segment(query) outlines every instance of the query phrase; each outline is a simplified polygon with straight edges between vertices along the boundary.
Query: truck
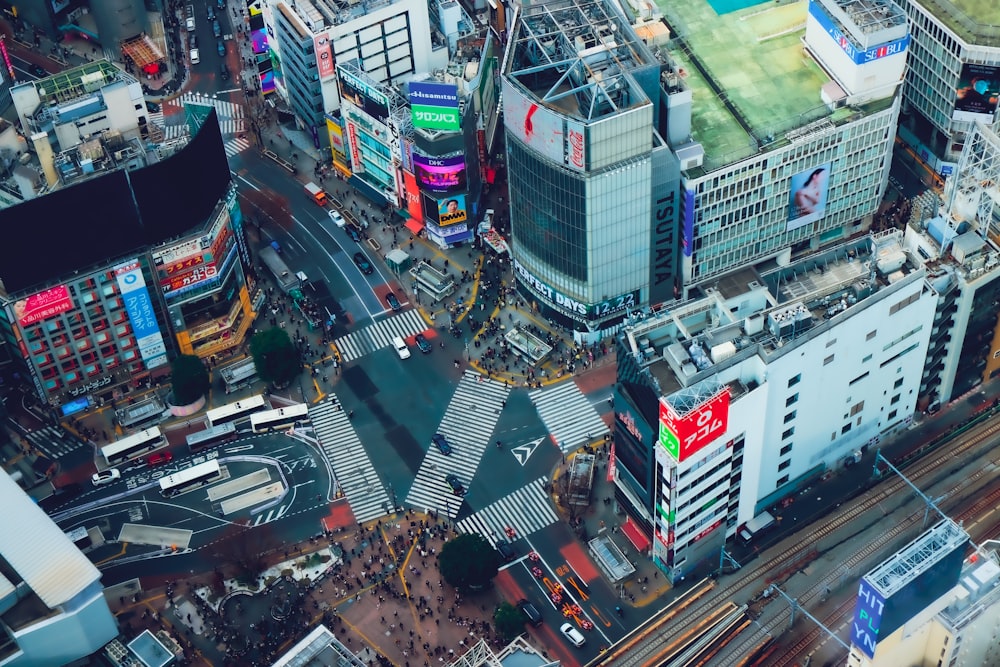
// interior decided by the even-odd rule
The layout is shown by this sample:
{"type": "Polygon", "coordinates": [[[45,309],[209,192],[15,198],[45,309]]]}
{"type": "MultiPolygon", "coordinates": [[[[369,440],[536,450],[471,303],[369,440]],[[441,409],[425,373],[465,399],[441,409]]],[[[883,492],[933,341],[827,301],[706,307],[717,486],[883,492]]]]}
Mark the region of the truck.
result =
{"type": "Polygon", "coordinates": [[[304,188],[306,192],[317,205],[325,207],[327,202],[327,197],[325,192],[313,182],[310,182],[305,184],[304,188]]]}
{"type": "Polygon", "coordinates": [[[274,247],[270,246],[266,246],[259,251],[259,258],[272,274],[280,288],[283,292],[287,293],[300,288],[300,279],[291,271],[280,257],[274,247]]]}
{"type": "Polygon", "coordinates": [[[739,537],[747,544],[754,538],[775,524],[775,518],[767,511],[764,512],[748,521],[738,533],[739,537]]]}

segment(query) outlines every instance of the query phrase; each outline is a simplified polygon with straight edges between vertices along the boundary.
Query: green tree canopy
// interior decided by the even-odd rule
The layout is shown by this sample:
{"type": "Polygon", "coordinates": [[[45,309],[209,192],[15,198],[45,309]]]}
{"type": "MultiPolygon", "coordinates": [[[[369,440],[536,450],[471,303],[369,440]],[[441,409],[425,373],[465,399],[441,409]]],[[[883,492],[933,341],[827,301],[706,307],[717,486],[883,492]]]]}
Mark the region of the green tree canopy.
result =
{"type": "Polygon", "coordinates": [[[258,374],[262,379],[279,388],[287,386],[298,376],[302,369],[298,353],[286,331],[280,328],[271,328],[259,332],[252,337],[250,344],[250,351],[253,357],[258,374]]]}
{"type": "Polygon", "coordinates": [[[176,405],[187,405],[196,401],[207,393],[210,387],[209,375],[202,360],[198,357],[193,355],[181,355],[173,360],[171,366],[172,378],[173,400],[176,405]]]}
{"type": "Polygon", "coordinates": [[[485,588],[497,574],[501,558],[486,539],[477,533],[470,533],[461,535],[445,543],[440,552],[438,565],[443,578],[451,585],[460,590],[473,590],[485,588]]]}
{"type": "Polygon", "coordinates": [[[508,642],[512,641],[515,637],[522,633],[524,628],[525,617],[519,609],[505,601],[500,604],[496,609],[494,613],[495,626],[499,634],[508,642]]]}

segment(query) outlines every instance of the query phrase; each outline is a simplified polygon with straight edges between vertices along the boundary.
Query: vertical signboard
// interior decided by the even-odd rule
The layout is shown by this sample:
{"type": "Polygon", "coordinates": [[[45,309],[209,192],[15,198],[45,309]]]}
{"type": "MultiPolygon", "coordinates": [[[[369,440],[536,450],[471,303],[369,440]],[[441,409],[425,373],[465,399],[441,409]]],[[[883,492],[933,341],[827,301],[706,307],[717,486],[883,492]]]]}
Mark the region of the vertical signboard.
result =
{"type": "Polygon", "coordinates": [[[665,398],[660,398],[659,415],[659,443],[676,461],[681,462],[726,432],[728,424],[728,414],[730,398],[728,387],[720,392],[683,416],[678,415],[665,398]]]}
{"type": "Polygon", "coordinates": [[[866,579],[862,578],[859,587],[854,619],[851,632],[852,643],[856,646],[870,658],[874,658],[882,616],[885,606],[885,600],[879,592],[866,579]]]}
{"type": "Polygon", "coordinates": [[[458,88],[452,84],[429,82],[410,82],[409,87],[409,97],[411,108],[411,115],[414,128],[435,129],[449,131],[458,131],[460,127],[458,88]]]}
{"type": "Polygon", "coordinates": [[[423,221],[423,211],[419,189],[414,175],[408,171],[403,170],[403,174],[406,208],[411,218],[418,221],[423,221]]]}
{"type": "Polygon", "coordinates": [[[314,47],[319,77],[321,80],[329,77],[335,75],[335,67],[333,55],[328,35],[324,33],[314,37],[314,47]]]}
{"type": "Polygon", "coordinates": [[[151,301],[138,260],[133,260],[115,267],[114,271],[137,342],[141,356],[147,368],[151,369],[167,363],[165,347],[153,309],[151,301]]]}
{"type": "Polygon", "coordinates": [[[564,163],[570,168],[580,172],[585,171],[587,154],[585,143],[586,137],[584,124],[579,122],[568,120],[565,121],[566,134],[566,147],[564,163]]]}
{"type": "Polygon", "coordinates": [[[791,231],[820,219],[824,216],[827,199],[828,182],[830,173],[831,163],[826,163],[811,169],[807,169],[792,176],[789,199],[789,210],[786,231],[791,231]]]}

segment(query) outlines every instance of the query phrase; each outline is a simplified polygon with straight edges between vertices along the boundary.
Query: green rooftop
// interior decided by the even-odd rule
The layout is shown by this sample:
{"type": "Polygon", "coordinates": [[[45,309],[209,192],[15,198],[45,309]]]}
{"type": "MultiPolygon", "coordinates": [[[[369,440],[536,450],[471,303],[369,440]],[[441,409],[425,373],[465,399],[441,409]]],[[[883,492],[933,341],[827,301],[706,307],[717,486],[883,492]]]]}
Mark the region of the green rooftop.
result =
{"type": "Polygon", "coordinates": [[[983,46],[1000,47],[1000,3],[995,0],[918,0],[918,2],[963,40],[972,44],[983,46]]]}
{"type": "Polygon", "coordinates": [[[802,44],[808,8],[806,0],[776,5],[773,1],[718,15],[707,0],[656,0],[675,37],[670,54],[684,70],[682,74],[693,95],[692,135],[706,150],[706,162],[729,163],[755,153],[749,132],[765,142],[768,136],[779,137],[788,131],[829,115],[820,98],[821,87],[830,80],[804,52],[802,44]]]}
{"type": "Polygon", "coordinates": [[[60,103],[77,98],[121,77],[124,72],[107,60],[99,60],[71,68],[34,82],[36,87],[40,94],[42,104],[47,104],[52,98],[60,103]]]}

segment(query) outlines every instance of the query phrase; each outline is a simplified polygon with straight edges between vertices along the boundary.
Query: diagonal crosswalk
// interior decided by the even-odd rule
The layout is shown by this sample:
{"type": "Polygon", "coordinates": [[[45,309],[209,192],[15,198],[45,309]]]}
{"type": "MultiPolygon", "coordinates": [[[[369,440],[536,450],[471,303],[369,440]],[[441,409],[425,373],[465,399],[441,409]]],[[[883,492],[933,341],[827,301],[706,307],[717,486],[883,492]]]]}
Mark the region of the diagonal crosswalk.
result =
{"type": "Polygon", "coordinates": [[[58,427],[47,425],[33,431],[24,432],[23,436],[32,446],[40,451],[49,459],[56,460],[86,445],[84,441],[58,427]]]}
{"type": "Polygon", "coordinates": [[[420,467],[406,499],[407,504],[418,510],[434,510],[455,519],[464,499],[453,494],[445,479],[448,474],[455,474],[468,489],[488,445],[510,389],[502,383],[488,379],[467,369],[454,394],[438,429],[447,439],[453,449],[450,455],[443,455],[436,446],[431,445],[420,467]]]}
{"type": "Polygon", "coordinates": [[[349,418],[336,401],[336,397],[331,394],[331,398],[311,407],[309,412],[314,431],[323,452],[330,463],[339,487],[345,495],[357,522],[364,522],[378,518],[392,511],[392,503],[375,468],[361,443],[349,418]]]}
{"type": "Polygon", "coordinates": [[[547,478],[541,477],[495,501],[486,507],[457,522],[456,526],[459,531],[465,533],[479,533],[495,546],[499,539],[506,539],[506,531],[513,528],[515,539],[525,537],[558,521],[558,517],[545,491],[547,478]]]}
{"type": "Polygon", "coordinates": [[[609,429],[590,402],[575,383],[570,381],[548,389],[536,390],[529,393],[530,398],[553,440],[563,453],[573,451],[608,433],[609,429]]]}
{"type": "Polygon", "coordinates": [[[393,336],[399,336],[405,338],[424,331],[429,328],[417,310],[412,309],[373,323],[363,328],[336,339],[334,342],[344,362],[355,360],[377,350],[390,346],[393,336]]]}

